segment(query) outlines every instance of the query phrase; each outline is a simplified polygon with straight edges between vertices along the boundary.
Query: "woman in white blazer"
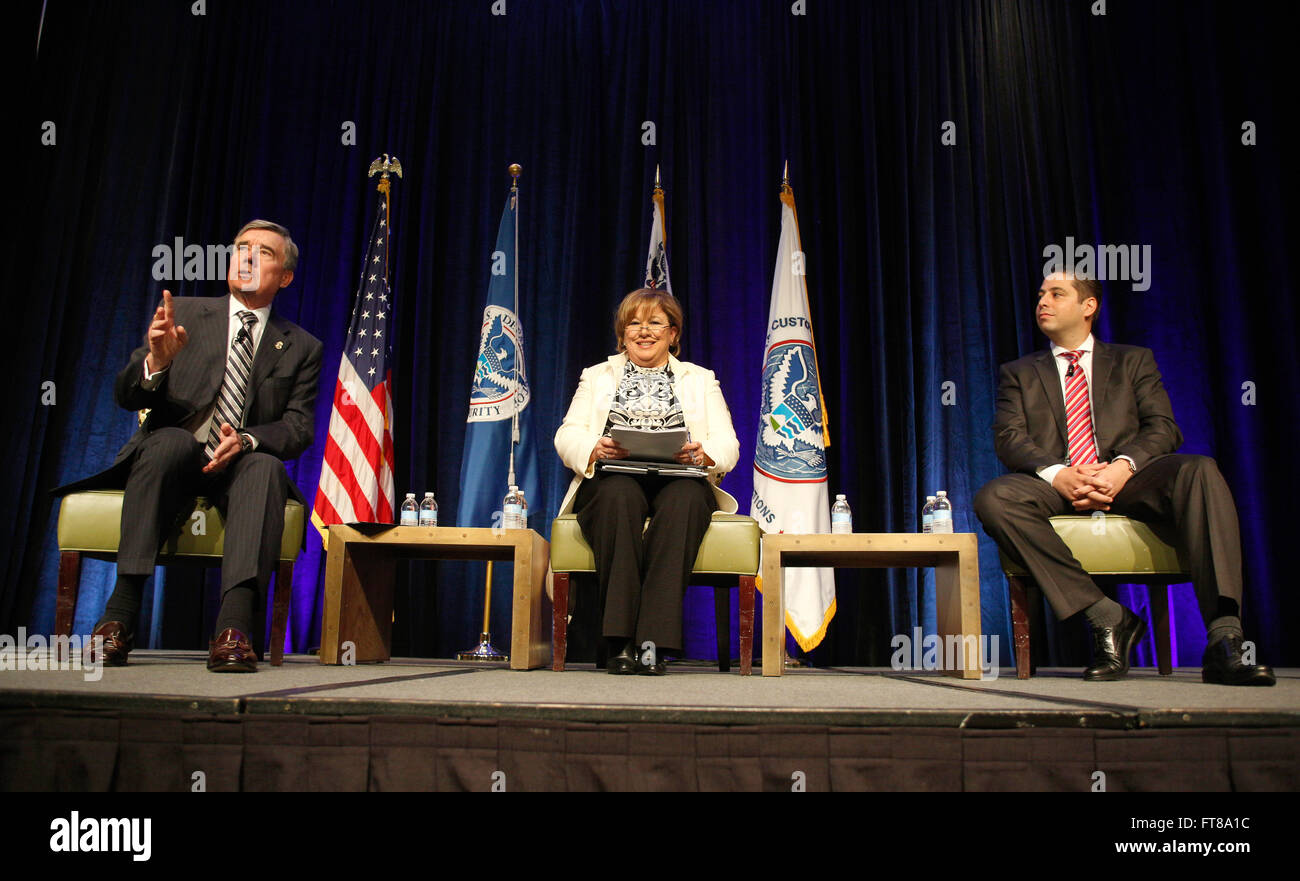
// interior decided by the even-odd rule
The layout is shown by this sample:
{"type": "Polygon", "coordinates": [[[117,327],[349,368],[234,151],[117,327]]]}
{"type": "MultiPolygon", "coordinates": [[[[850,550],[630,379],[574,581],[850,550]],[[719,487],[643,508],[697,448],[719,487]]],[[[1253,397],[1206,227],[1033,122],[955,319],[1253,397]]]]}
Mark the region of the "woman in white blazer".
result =
{"type": "Polygon", "coordinates": [[[664,674],[663,655],[680,654],[682,647],[682,595],[713,510],[735,513],[737,501],[717,485],[739,459],[739,448],[728,408],[713,372],[677,358],[683,319],[681,306],[670,293],[648,288],[628,293],[616,312],[615,331],[618,353],[583,371],[578,388],[554,440],[559,456],[575,473],[560,513],[575,512],[584,536],[595,553],[604,636],[608,641],[608,672],[664,674]],[[601,471],[598,462],[626,457],[629,453],[607,434],[615,424],[646,430],[688,429],[688,439],[676,456],[679,462],[706,468],[710,479],[654,477],[601,471]],[[642,664],[639,649],[647,641],[654,643],[653,664],[642,664]]]}

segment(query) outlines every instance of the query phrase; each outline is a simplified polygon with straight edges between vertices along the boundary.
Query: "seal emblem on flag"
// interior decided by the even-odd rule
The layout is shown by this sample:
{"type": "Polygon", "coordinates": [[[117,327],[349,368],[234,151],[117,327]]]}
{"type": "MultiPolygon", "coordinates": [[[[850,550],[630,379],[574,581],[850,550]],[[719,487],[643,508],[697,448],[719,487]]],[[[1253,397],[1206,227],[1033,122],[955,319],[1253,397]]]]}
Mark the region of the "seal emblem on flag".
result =
{"type": "Polygon", "coordinates": [[[826,478],[826,463],[822,430],[822,421],[815,362],[811,345],[803,341],[789,341],[776,346],[768,353],[762,376],[763,395],[756,448],[756,467],[774,478],[795,481],[820,480],[826,478]]]}
{"type": "Polygon", "coordinates": [[[489,305],[485,308],[480,340],[480,347],[473,380],[468,422],[508,420],[516,410],[523,411],[530,399],[530,392],[522,362],[519,358],[519,322],[511,310],[495,305],[489,305]],[[514,407],[509,404],[513,393],[516,399],[514,407]],[[516,393],[516,365],[518,365],[518,388],[516,393]]]}

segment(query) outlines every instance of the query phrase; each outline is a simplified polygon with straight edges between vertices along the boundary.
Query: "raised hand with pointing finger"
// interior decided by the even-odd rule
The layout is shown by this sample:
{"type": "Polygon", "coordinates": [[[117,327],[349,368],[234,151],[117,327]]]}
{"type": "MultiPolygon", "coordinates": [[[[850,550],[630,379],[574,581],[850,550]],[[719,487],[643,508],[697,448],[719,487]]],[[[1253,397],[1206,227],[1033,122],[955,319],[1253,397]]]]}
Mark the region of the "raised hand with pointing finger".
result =
{"type": "Polygon", "coordinates": [[[185,328],[175,323],[175,313],[171,295],[168,290],[163,290],[163,303],[157,309],[147,334],[149,352],[146,365],[152,374],[169,367],[172,361],[188,342],[188,334],[185,328]]]}

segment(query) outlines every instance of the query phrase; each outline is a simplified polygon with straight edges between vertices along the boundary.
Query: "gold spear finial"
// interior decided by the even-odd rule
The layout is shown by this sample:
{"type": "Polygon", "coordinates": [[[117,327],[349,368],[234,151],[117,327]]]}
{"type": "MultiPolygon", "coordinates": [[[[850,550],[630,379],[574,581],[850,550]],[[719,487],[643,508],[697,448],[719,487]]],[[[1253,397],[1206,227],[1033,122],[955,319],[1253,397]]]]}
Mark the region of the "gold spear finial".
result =
{"type": "Polygon", "coordinates": [[[512,191],[516,191],[517,189],[518,178],[520,177],[522,170],[521,165],[517,163],[512,163],[507,169],[512,178],[512,191]]]}
{"type": "Polygon", "coordinates": [[[786,192],[791,191],[788,172],[788,159],[786,159],[784,163],[781,188],[782,192],[786,192]]]}

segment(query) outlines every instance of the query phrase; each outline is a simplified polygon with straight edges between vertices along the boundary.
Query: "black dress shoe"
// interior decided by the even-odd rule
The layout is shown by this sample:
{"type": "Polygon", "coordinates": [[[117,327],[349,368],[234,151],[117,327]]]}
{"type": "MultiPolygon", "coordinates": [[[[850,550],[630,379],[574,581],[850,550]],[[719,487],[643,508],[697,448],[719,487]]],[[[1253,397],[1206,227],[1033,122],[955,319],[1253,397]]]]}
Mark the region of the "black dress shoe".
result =
{"type": "Polygon", "coordinates": [[[1094,647],[1094,664],[1084,672],[1084,681],[1111,681],[1123,678],[1129,670],[1129,656],[1133,648],[1146,633],[1147,627],[1144,621],[1130,610],[1124,607],[1124,617],[1117,627],[1093,627],[1094,647]]]}
{"type": "Polygon", "coordinates": [[[104,666],[115,667],[126,666],[128,654],[133,646],[133,638],[126,633],[125,625],[119,621],[108,621],[96,627],[87,642],[83,654],[86,665],[92,665],[100,660],[104,666]],[[95,643],[96,638],[102,639],[102,649],[97,653],[95,643]]]}
{"type": "Polygon", "coordinates": [[[1212,645],[1208,645],[1203,655],[1202,666],[1202,679],[1204,683],[1247,686],[1271,686],[1275,684],[1275,676],[1271,667],[1264,665],[1247,665],[1242,662],[1242,636],[1227,636],[1212,645]]]}
{"type": "Polygon", "coordinates": [[[653,663],[645,663],[646,652],[638,657],[637,670],[638,674],[645,675],[664,676],[667,672],[667,663],[665,657],[656,649],[649,653],[653,659],[653,663]]]}
{"type": "Polygon", "coordinates": [[[666,660],[658,658],[655,663],[649,665],[639,664],[637,672],[642,675],[664,676],[667,672],[666,660]]]}
{"type": "Polygon", "coordinates": [[[606,664],[606,671],[615,675],[626,675],[636,673],[639,665],[633,640],[628,640],[620,652],[609,658],[606,664]]]}

